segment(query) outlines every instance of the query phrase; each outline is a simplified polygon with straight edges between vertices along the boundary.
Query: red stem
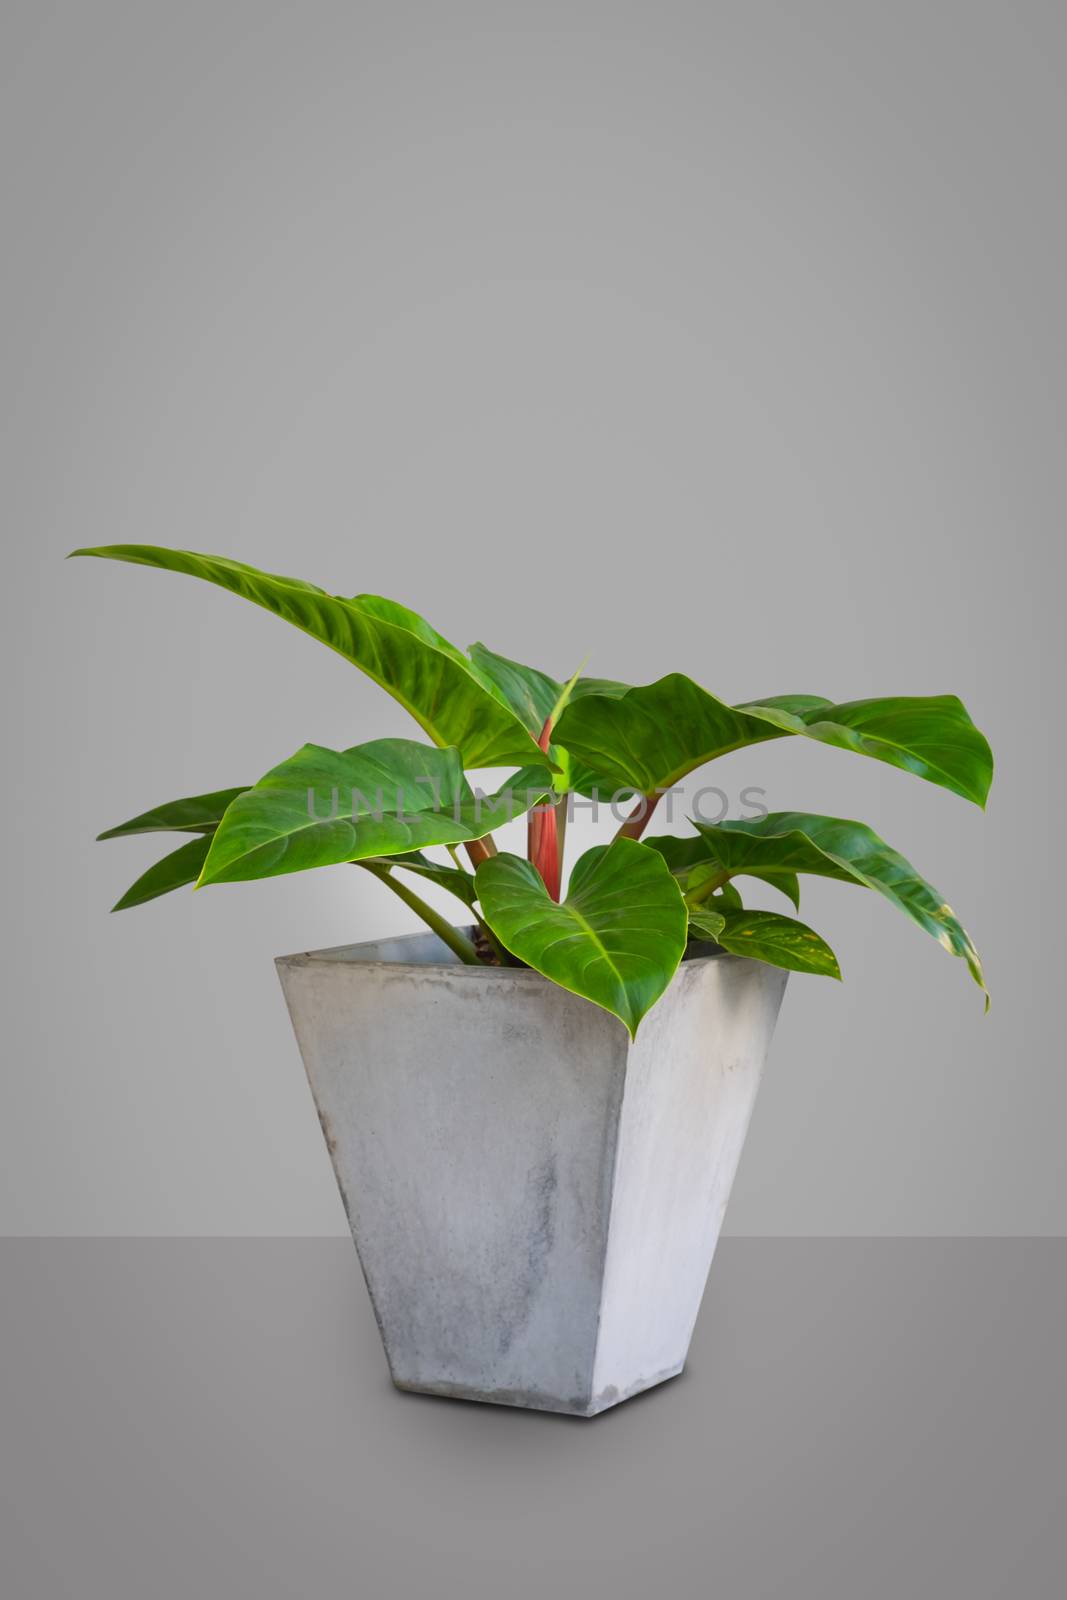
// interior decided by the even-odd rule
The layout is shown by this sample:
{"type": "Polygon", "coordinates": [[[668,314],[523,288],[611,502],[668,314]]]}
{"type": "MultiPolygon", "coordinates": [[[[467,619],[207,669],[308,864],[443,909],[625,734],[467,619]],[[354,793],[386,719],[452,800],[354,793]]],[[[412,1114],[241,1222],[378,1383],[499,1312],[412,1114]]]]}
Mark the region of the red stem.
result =
{"type": "Polygon", "coordinates": [[[475,869],[484,861],[498,853],[496,845],[490,834],[481,839],[469,841],[465,845],[468,855],[475,869]]]}
{"type": "MultiPolygon", "coordinates": [[[[561,867],[557,810],[554,803],[546,807],[531,808],[528,820],[528,858],[542,877],[550,897],[558,903],[561,889],[561,867]]],[[[551,717],[545,721],[538,743],[541,749],[547,752],[551,730],[551,717]]]]}
{"type": "Polygon", "coordinates": [[[616,838],[630,838],[636,840],[640,839],[660,799],[660,793],[640,795],[636,808],[623,822],[617,832],[616,838]]]}
{"type": "Polygon", "coordinates": [[[559,902],[561,885],[561,868],[558,844],[558,820],[556,811],[554,806],[542,814],[540,830],[539,853],[536,865],[545,883],[549,896],[555,901],[559,902]]]}

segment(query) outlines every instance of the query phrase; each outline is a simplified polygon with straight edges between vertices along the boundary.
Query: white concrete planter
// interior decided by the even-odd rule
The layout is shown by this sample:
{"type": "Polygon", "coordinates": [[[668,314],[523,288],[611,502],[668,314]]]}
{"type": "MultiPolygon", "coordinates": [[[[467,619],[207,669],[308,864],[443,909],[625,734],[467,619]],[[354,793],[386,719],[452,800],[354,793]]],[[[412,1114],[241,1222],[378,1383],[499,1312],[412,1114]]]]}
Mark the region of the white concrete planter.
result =
{"type": "Polygon", "coordinates": [[[786,982],[785,971],[718,952],[686,961],[632,1044],[620,1021],[526,969],[473,968],[458,964],[434,935],[427,934],[280,958],[279,973],[396,1385],[404,1389],[590,1416],[681,1371],[686,1355],[786,982]]]}

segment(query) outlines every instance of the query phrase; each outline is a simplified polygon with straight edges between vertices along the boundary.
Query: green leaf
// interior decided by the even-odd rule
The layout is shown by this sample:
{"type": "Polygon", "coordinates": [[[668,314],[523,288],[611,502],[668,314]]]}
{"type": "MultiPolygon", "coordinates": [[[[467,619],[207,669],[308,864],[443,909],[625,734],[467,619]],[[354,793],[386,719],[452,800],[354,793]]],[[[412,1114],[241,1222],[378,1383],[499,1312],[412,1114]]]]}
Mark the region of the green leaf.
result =
{"type": "Polygon", "coordinates": [[[490,651],[485,645],[477,642],[468,649],[471,662],[521,721],[522,725],[536,738],[557,704],[562,692],[562,684],[536,669],[528,667],[490,651]]]}
{"type": "MultiPolygon", "coordinates": [[[[663,856],[685,893],[690,892],[715,871],[709,860],[707,846],[700,836],[681,836],[665,835],[647,838],[644,842],[663,856]]],[[[745,874],[766,882],[786,896],[795,908],[799,910],[800,896],[799,880],[795,873],[779,872],[770,874],[755,870],[745,874]]]]}
{"type": "Polygon", "coordinates": [[[590,695],[571,702],[556,728],[557,743],[620,787],[630,783],[646,795],[670,788],[693,769],[732,751],[791,733],[872,757],[908,771],[984,806],[992,775],[992,758],[986,738],[976,729],[956,696],[876,698],[837,705],[815,696],[780,696],[736,707],[725,704],[683,675],[672,674],[650,685],[634,688],[620,697],[590,695]]]}
{"type": "MultiPolygon", "coordinates": [[[[473,664],[494,687],[536,739],[540,737],[546,721],[556,712],[567,686],[543,673],[490,651],[482,644],[476,643],[469,648],[473,664]]],[[[562,795],[572,790],[588,798],[597,792],[606,802],[616,787],[587,764],[573,759],[554,739],[549,746],[549,753],[558,770],[554,782],[555,792],[562,795]]],[[[580,677],[569,686],[569,701],[591,694],[615,698],[627,692],[627,686],[610,680],[580,677]]],[[[524,782],[525,772],[517,776],[524,782]]]]}
{"type": "MultiPolygon", "coordinates": [[[[537,669],[531,668],[489,650],[484,644],[476,643],[469,648],[469,655],[474,666],[495,688],[527,728],[536,735],[540,734],[545,722],[559,704],[565,685],[537,669]]],[[[570,700],[576,700],[592,694],[616,699],[627,692],[629,686],[610,680],[579,676],[570,689],[570,700]]]]}
{"type": "Polygon", "coordinates": [[[443,865],[433,861],[420,852],[416,851],[391,857],[372,857],[364,864],[379,865],[389,868],[401,867],[454,894],[469,907],[473,907],[477,898],[473,874],[456,867],[443,865]]]}
{"type": "Polygon", "coordinates": [[[618,681],[586,676],[581,676],[575,684],[570,698],[578,700],[591,696],[614,699],[620,698],[630,691],[631,686],[618,681]]]}
{"type": "MultiPolygon", "coordinates": [[[[600,815],[610,814],[607,809],[616,788],[613,783],[599,776],[583,763],[570,760],[570,754],[557,745],[550,745],[550,752],[558,770],[548,775],[557,798],[572,792],[585,797],[597,797],[604,810],[600,815]]],[[[541,769],[535,764],[523,768],[513,774],[510,781],[517,791],[538,783],[545,776],[543,763],[541,769]]]]}
{"type": "Polygon", "coordinates": [[[681,894],[661,857],[640,843],[626,838],[587,851],[574,867],[566,900],[559,905],[550,899],[535,867],[513,855],[499,854],[480,864],[474,877],[485,920],[506,949],[551,980],[621,1018],[633,1038],[641,1020],[670,983],[686,946],[687,916],[681,894]]]}
{"type": "Polygon", "coordinates": [[[459,748],[467,767],[518,765],[537,760],[536,743],[515,715],[464,655],[415,613],[397,603],[376,596],[338,597],[297,579],[265,573],[249,565],[219,557],[146,545],[117,545],[76,550],[71,554],[108,558],[196,576],[260,605],[340,653],[401,702],[437,746],[459,748]]]}
{"type": "Polygon", "coordinates": [[[738,708],[781,729],[880,760],[916,775],[984,807],[993,777],[993,756],[987,740],[974,725],[961,701],[954,695],[874,698],[835,704],[807,696],[781,696],[738,708]]]}
{"type": "MultiPolygon", "coordinates": [[[[720,888],[697,904],[688,907],[690,932],[691,937],[693,928],[699,926],[703,937],[717,938],[718,934],[711,930],[715,927],[724,925],[726,911],[743,909],[742,899],[733,883],[726,881],[720,888]]],[[[684,885],[680,882],[679,886],[684,889],[684,885]]]]}
{"type": "Polygon", "coordinates": [[[742,898],[734,883],[727,881],[703,903],[707,908],[712,909],[717,913],[732,909],[741,910],[743,906],[742,898]]]}
{"type": "Polygon", "coordinates": [[[719,911],[699,907],[690,914],[690,928],[715,941],[728,952],[791,970],[841,979],[840,970],[834,953],[822,938],[804,923],[779,914],[765,911],[727,909],[719,911]]]}
{"type": "Polygon", "coordinates": [[[246,786],[230,789],[168,802],[139,815],[129,821],[100,833],[98,840],[158,831],[204,833],[213,832],[230,804],[243,792],[246,786]]]}
{"type": "MultiPolygon", "coordinates": [[[[509,785],[492,797],[478,798],[465,780],[459,750],[437,749],[409,740],[383,739],[340,752],[309,744],[272,770],[234,801],[216,832],[200,883],[244,881],[380,856],[404,855],[422,847],[475,840],[527,810],[534,792],[518,792],[509,785]]],[[[541,794],[551,787],[546,773],[541,794]]]]}
{"type": "Polygon", "coordinates": [[[651,685],[633,688],[620,696],[588,695],[572,701],[562,715],[556,731],[558,743],[609,780],[615,789],[628,788],[647,794],[670,787],[692,769],[715,756],[757,741],[779,736],[757,720],[737,713],[681,674],[672,674],[651,685]]]}
{"type": "Polygon", "coordinates": [[[732,876],[756,871],[769,878],[798,871],[873,888],[908,915],[952,954],[965,960],[973,977],[988,997],[980,959],[973,942],[942,895],[916,871],[913,866],[866,825],[853,821],[805,813],[783,812],[756,819],[732,821],[716,825],[695,823],[707,849],[709,860],[732,876]]]}
{"type": "Polygon", "coordinates": [[[798,875],[794,873],[780,873],[770,876],[757,871],[746,875],[764,881],[781,892],[791,903],[795,909],[799,911],[800,901],[800,888],[798,875]]]}
{"type": "Polygon", "coordinates": [[[197,836],[178,847],[147,870],[111,909],[118,911],[140,905],[180,887],[197,882],[209,851],[211,839],[230,804],[247,790],[240,787],[167,802],[98,835],[99,840],[162,831],[191,833],[197,836]]]}
{"type": "Polygon", "coordinates": [[[197,836],[184,843],[151,867],[129,888],[111,910],[118,911],[140,905],[180,887],[197,882],[212,841],[209,836],[197,836]]]}
{"type": "Polygon", "coordinates": [[[709,940],[717,943],[726,923],[725,915],[719,911],[709,902],[690,909],[688,925],[689,938],[709,940]]]}

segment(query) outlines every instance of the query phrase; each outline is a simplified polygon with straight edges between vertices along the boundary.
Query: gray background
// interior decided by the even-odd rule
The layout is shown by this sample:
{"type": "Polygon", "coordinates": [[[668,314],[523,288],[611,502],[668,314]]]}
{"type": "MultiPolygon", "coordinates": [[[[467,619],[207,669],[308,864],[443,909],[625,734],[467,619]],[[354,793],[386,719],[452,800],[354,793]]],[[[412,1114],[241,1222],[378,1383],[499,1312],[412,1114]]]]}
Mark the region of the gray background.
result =
{"type": "Polygon", "coordinates": [[[1036,1600],[1062,1600],[1067,1557],[1067,1390],[1062,1381],[1067,1282],[1063,1240],[725,1240],[718,1255],[684,1375],[591,1421],[394,1392],[350,1242],[339,1239],[0,1240],[0,1416],[0,1585],[7,1600],[428,1600],[649,1600],[1036,1600]]]}
{"type": "Polygon", "coordinates": [[[150,840],[94,846],[95,831],[169,796],[250,780],[307,739],[339,746],[408,729],[401,710],[341,661],[259,611],[186,579],[61,559],[74,544],[140,540],[219,551],[351,593],[372,589],[405,599],[461,645],[474,638],[563,674],[591,651],[591,670],[640,682],[683,669],[723,696],[958,691],[992,739],[1000,765],[988,814],[877,764],[789,741],[727,759],[716,782],[765,786],[769,804],[863,816],[943,887],[984,950],[995,1002],[988,1020],[963,968],[875,898],[814,883],[804,909],[840,952],[847,983],[793,980],[729,1218],[740,1234],[1056,1234],[1064,1231],[1059,839],[1065,234],[1062,200],[1066,12],[1060,5],[83,4],[3,3],[0,45],[5,699],[4,1071],[0,1077],[0,1229],[15,1233],[341,1234],[342,1215],[270,961],[275,954],[403,929],[404,910],[346,869],[178,898],[112,919],[106,909],[158,849],[150,840]]]}

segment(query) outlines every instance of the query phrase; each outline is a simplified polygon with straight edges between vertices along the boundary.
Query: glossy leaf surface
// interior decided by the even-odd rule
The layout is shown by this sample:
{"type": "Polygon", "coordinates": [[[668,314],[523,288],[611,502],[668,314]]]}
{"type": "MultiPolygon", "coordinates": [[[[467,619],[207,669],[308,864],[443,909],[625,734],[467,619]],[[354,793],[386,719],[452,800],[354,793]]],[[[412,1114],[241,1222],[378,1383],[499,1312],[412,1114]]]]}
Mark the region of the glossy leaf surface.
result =
{"type": "Polygon", "coordinates": [[[477,642],[469,648],[469,657],[476,670],[493,685],[495,690],[532,735],[537,736],[559,700],[563,686],[548,675],[491,651],[483,644],[477,642]]]}
{"type": "Polygon", "coordinates": [[[159,831],[201,833],[213,832],[228,807],[244,790],[243,786],[164,803],[98,835],[98,840],[102,840],[159,831]]]}
{"type": "MultiPolygon", "coordinates": [[[[499,655],[478,642],[470,647],[470,656],[476,668],[491,682],[535,738],[540,735],[546,722],[556,710],[564,693],[565,685],[546,674],[499,655]]],[[[587,763],[575,758],[553,738],[548,750],[558,769],[553,785],[559,794],[572,790],[587,797],[596,793],[607,803],[617,786],[587,763]]],[[[591,695],[616,699],[627,692],[628,686],[606,679],[579,677],[570,687],[569,702],[591,695]]]]}
{"type": "Polygon", "coordinates": [[[570,703],[556,727],[557,743],[618,785],[631,784],[647,795],[669,788],[702,764],[735,750],[791,733],[863,754],[910,772],[984,806],[992,774],[992,760],[988,744],[955,696],[900,697],[835,704],[814,696],[779,696],[733,708],[680,673],[672,674],[650,685],[634,688],[619,697],[588,695],[570,703]]]}
{"type": "Polygon", "coordinates": [[[477,867],[476,886],[485,920],[507,950],[553,981],[616,1015],[633,1037],[642,1018],[666,989],[685,950],[688,917],[680,891],[661,857],[635,841],[624,839],[586,851],[574,868],[567,897],[560,905],[552,901],[534,867],[517,857],[501,853],[477,867]]]}
{"type": "Polygon", "coordinates": [[[476,840],[528,809],[529,796],[506,787],[495,795],[479,799],[465,779],[459,752],[399,739],[375,741],[341,752],[310,744],[273,769],[232,803],[215,835],[201,878],[202,883],[246,881],[377,856],[400,855],[428,846],[476,840]]]}
{"type": "Polygon", "coordinates": [[[211,836],[203,835],[190,839],[149,868],[126,892],[111,910],[118,911],[138,906],[178,888],[195,883],[199,876],[211,844],[211,836]]]}
{"type": "MultiPolygon", "coordinates": [[[[699,886],[715,869],[704,841],[700,836],[684,836],[662,835],[647,838],[644,842],[663,856],[685,893],[699,886]]],[[[778,871],[770,874],[755,869],[747,871],[745,875],[764,881],[785,895],[798,910],[800,902],[799,880],[796,873],[778,871]]]]}
{"type": "Polygon", "coordinates": [[[820,936],[800,921],[772,912],[726,908],[719,910],[702,906],[690,913],[690,935],[712,939],[729,952],[795,971],[841,979],[838,963],[832,950],[820,936]]]}
{"type": "Polygon", "coordinates": [[[397,603],[376,596],[338,597],[297,579],[266,573],[246,564],[205,554],[145,545],[117,545],[82,549],[72,553],[114,559],[198,577],[265,608],[330,647],[368,675],[403,705],[438,746],[459,748],[467,767],[518,765],[536,760],[536,745],[521,722],[465,656],[418,615],[397,603]]]}
{"type": "Polygon", "coordinates": [[[710,860],[732,875],[757,869],[767,878],[782,873],[807,873],[863,885],[877,891],[913,919],[951,954],[963,958],[983,992],[986,988],[979,955],[967,932],[943,897],[908,861],[863,823],[806,813],[784,812],[749,821],[732,821],[717,825],[695,824],[707,848],[710,860]]]}
{"type": "MultiPolygon", "coordinates": [[[[559,702],[565,685],[537,669],[531,668],[491,651],[482,643],[474,643],[469,651],[471,662],[495,687],[531,732],[538,733],[559,702]]],[[[576,700],[592,695],[616,699],[626,693],[629,686],[612,680],[579,676],[571,687],[570,700],[576,700]]]]}
{"type": "Polygon", "coordinates": [[[986,737],[975,727],[962,702],[954,694],[922,697],[904,696],[865,699],[836,704],[805,696],[781,696],[738,708],[789,733],[800,735],[894,765],[984,807],[993,777],[993,757],[986,737]]]}

